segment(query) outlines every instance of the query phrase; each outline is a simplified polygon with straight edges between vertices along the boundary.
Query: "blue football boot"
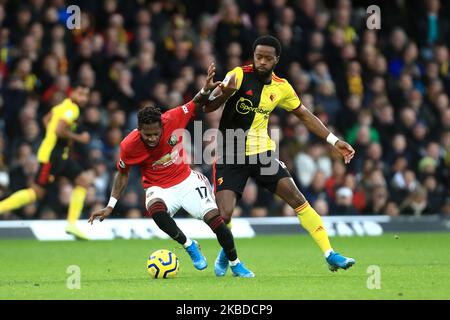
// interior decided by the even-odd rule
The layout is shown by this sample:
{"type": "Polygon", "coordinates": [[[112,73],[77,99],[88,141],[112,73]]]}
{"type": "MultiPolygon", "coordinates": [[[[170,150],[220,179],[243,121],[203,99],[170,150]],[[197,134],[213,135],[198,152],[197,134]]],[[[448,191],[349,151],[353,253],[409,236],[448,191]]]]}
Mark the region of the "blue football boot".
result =
{"type": "Polygon", "coordinates": [[[193,240],[191,245],[186,248],[185,248],[192,260],[195,268],[199,270],[203,270],[207,267],[207,263],[206,259],[201,252],[197,241],[193,240]]]}
{"type": "Polygon", "coordinates": [[[223,249],[221,249],[215,261],[214,271],[216,275],[216,276],[221,277],[225,275],[227,271],[229,265],[229,261],[223,249]]]}
{"type": "Polygon", "coordinates": [[[353,265],[355,264],[355,260],[352,258],[348,258],[343,256],[336,252],[332,252],[326,259],[330,271],[335,272],[340,268],[345,270],[349,268],[353,265]]]}
{"type": "Polygon", "coordinates": [[[255,274],[253,272],[246,268],[242,262],[239,262],[237,265],[233,266],[231,266],[231,270],[233,274],[233,276],[247,278],[251,278],[255,277],[255,274]]]}

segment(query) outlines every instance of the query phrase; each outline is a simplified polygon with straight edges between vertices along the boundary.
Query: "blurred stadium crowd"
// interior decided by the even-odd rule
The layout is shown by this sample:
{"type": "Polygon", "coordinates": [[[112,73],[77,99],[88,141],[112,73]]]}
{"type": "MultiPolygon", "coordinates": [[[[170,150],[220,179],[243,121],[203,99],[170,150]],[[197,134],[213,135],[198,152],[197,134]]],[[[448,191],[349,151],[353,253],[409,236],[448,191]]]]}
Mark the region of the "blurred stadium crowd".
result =
{"type": "MultiPolygon", "coordinates": [[[[308,132],[296,117],[280,109],[270,116],[270,128],[279,130],[280,154],[305,196],[320,214],[369,214],[403,215],[450,214],[450,77],[449,58],[450,36],[450,7],[447,1],[432,0],[416,1],[383,1],[381,5],[381,30],[368,30],[366,25],[368,1],[261,0],[183,1],[108,0],[100,1],[29,0],[25,1],[0,0],[0,199],[19,189],[26,187],[38,168],[35,153],[45,132],[41,120],[43,115],[71,91],[71,84],[77,81],[91,87],[90,101],[81,114],[78,131],[88,130],[92,139],[87,146],[75,146],[72,155],[95,176],[95,184],[89,189],[84,216],[103,206],[108,199],[121,139],[137,125],[135,112],[144,105],[155,104],[165,109],[188,102],[201,87],[209,62],[216,61],[219,81],[232,67],[252,63],[252,41],[261,35],[272,34],[279,38],[283,47],[280,62],[275,70],[277,75],[289,80],[303,101],[327,126],[354,146],[357,155],[347,167],[331,148],[308,132]],[[66,6],[77,3],[81,9],[81,29],[68,30],[66,6]]],[[[45,200],[0,218],[5,219],[46,219],[65,218],[72,188],[67,180],[59,178],[45,200]]],[[[294,211],[250,181],[236,211],[236,215],[255,217],[293,215],[294,211]]],[[[129,185],[115,211],[117,217],[142,217],[143,195],[138,170],[133,170],[129,185]]],[[[198,114],[204,129],[217,127],[221,112],[198,114]]],[[[195,166],[211,178],[211,165],[195,166]]]]}

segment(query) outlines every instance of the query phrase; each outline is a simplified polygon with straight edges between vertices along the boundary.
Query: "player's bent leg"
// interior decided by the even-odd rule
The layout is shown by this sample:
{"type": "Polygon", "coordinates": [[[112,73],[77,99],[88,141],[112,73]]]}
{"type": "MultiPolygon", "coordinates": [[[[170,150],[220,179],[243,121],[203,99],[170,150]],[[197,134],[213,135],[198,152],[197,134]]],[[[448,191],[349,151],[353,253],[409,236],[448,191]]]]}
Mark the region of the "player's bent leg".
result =
{"type": "Polygon", "coordinates": [[[76,239],[83,240],[90,240],[76,225],[76,221],[77,222],[81,214],[83,209],[88,187],[93,183],[93,177],[86,171],[78,175],[74,180],[75,186],[72,192],[69,207],[67,218],[68,224],[66,228],[66,233],[73,235],[76,239]]]}
{"type": "Polygon", "coordinates": [[[334,252],[332,248],[326,231],[321,218],[305,199],[303,195],[296,186],[292,178],[283,178],[279,180],[276,189],[276,194],[278,195],[290,205],[295,211],[301,224],[308,232],[323,252],[327,262],[331,271],[335,271],[340,268],[347,269],[356,263],[354,259],[344,257],[339,254],[334,252]]]}
{"type": "Polygon", "coordinates": [[[74,182],[76,186],[80,186],[86,188],[87,188],[92,185],[94,181],[94,177],[92,171],[90,170],[86,171],[84,171],[77,176],[74,181],[74,182]]]}
{"type": "MultiPolygon", "coordinates": [[[[231,219],[237,200],[236,193],[231,190],[221,190],[216,193],[216,201],[219,211],[220,215],[223,219],[225,229],[232,235],[230,230],[231,224],[231,219]]],[[[242,262],[240,262],[238,258],[235,262],[231,259],[228,259],[230,264],[231,269],[234,276],[243,277],[255,277],[254,273],[246,268],[242,262]]],[[[224,247],[219,253],[216,259],[215,266],[215,272],[217,276],[221,276],[225,275],[228,264],[227,257],[224,247]]]]}
{"type": "Polygon", "coordinates": [[[216,235],[217,238],[222,248],[217,257],[215,263],[215,267],[214,269],[216,276],[224,276],[226,273],[229,265],[231,265],[232,270],[235,269],[234,274],[241,277],[254,277],[254,273],[244,267],[238,258],[233,236],[229,228],[226,226],[222,217],[219,213],[217,209],[213,209],[204,215],[204,220],[216,235]],[[240,263],[241,267],[237,267],[240,263]]]}
{"type": "Polygon", "coordinates": [[[9,212],[10,211],[21,208],[22,207],[33,202],[36,198],[36,196],[32,189],[23,189],[14,193],[7,198],[1,201],[0,202],[0,214],[9,212]]]}
{"type": "Polygon", "coordinates": [[[226,227],[222,217],[217,210],[212,210],[205,215],[204,220],[216,235],[218,241],[222,248],[219,253],[215,261],[214,270],[215,274],[220,277],[225,275],[228,269],[229,265],[229,261],[237,261],[237,252],[235,247],[234,242],[233,236],[230,230],[226,227]]]}
{"type": "Polygon", "coordinates": [[[31,187],[30,187],[35,194],[36,196],[36,200],[34,201],[38,201],[41,200],[45,197],[46,193],[47,192],[45,187],[39,185],[34,183],[31,183],[31,187]]]}
{"type": "Polygon", "coordinates": [[[39,186],[35,185],[27,189],[23,189],[18,191],[14,193],[4,200],[0,201],[0,214],[6,213],[10,211],[18,209],[34,202],[37,200],[42,199],[45,194],[45,189],[39,186]]]}
{"type": "Polygon", "coordinates": [[[149,204],[147,210],[148,213],[147,216],[152,217],[155,222],[159,228],[184,247],[191,258],[196,269],[201,270],[205,269],[207,267],[207,263],[206,259],[201,252],[198,243],[186,237],[184,233],[179,228],[176,223],[167,211],[166,205],[162,199],[153,199],[149,204]]]}
{"type": "Polygon", "coordinates": [[[237,198],[235,192],[231,190],[221,190],[216,193],[215,198],[218,208],[220,214],[223,218],[226,225],[227,224],[228,225],[231,221],[232,215],[237,202],[237,198]]]}
{"type": "Polygon", "coordinates": [[[150,202],[148,207],[146,216],[154,218],[153,219],[160,229],[170,236],[175,241],[182,245],[188,244],[188,245],[192,244],[187,240],[187,238],[167,211],[167,207],[165,203],[162,199],[155,199],[150,202]]]}

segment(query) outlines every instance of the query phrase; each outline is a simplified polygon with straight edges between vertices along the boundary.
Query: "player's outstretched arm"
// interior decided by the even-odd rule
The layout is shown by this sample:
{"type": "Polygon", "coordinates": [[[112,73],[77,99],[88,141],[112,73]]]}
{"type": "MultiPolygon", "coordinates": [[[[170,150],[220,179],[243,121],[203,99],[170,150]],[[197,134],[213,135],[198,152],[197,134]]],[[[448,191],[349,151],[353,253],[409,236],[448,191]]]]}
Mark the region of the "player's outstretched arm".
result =
{"type": "Polygon", "coordinates": [[[221,81],[216,81],[215,83],[213,79],[216,71],[215,64],[211,63],[208,68],[207,76],[206,81],[202,89],[196,95],[193,99],[192,101],[195,105],[196,107],[200,107],[204,105],[209,99],[212,91],[218,87],[220,84],[221,86],[221,81]]]}
{"type": "Polygon", "coordinates": [[[309,130],[318,136],[326,140],[336,148],[344,158],[344,163],[348,164],[354,156],[355,152],[351,145],[344,141],[339,139],[327,129],[323,123],[302,104],[297,108],[292,111],[304,124],[307,128],[309,130]]]}
{"type": "Polygon", "coordinates": [[[128,172],[118,171],[114,179],[113,186],[109,203],[105,208],[98,210],[92,213],[88,221],[92,225],[95,219],[99,218],[100,222],[101,222],[112,213],[114,207],[128,183],[129,177],[128,172]]]}

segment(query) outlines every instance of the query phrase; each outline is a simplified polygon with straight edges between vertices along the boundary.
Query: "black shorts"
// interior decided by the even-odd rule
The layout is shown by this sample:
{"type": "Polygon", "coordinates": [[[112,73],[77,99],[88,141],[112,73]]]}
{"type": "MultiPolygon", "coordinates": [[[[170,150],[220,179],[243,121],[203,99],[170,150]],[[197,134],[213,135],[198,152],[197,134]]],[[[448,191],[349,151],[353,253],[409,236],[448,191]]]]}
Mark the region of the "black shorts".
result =
{"type": "Polygon", "coordinates": [[[35,183],[43,187],[44,187],[50,184],[54,181],[56,177],[61,176],[66,177],[72,181],[74,181],[76,177],[80,175],[83,171],[80,165],[74,160],[70,158],[66,160],[60,159],[54,159],[47,163],[39,163],[39,167],[35,179],[35,183]]]}
{"type": "Polygon", "coordinates": [[[267,153],[264,153],[265,157],[263,161],[257,156],[246,156],[246,162],[243,164],[224,164],[214,163],[214,191],[217,192],[223,190],[232,190],[240,197],[241,197],[248,179],[251,176],[257,184],[265,188],[271,192],[275,193],[278,182],[281,178],[292,177],[286,168],[285,164],[275,157],[271,151],[267,153]]]}

